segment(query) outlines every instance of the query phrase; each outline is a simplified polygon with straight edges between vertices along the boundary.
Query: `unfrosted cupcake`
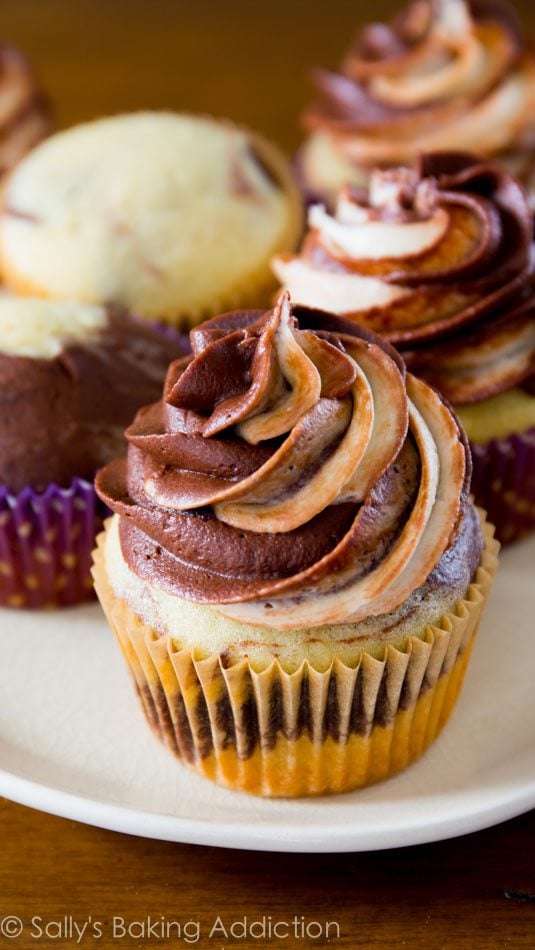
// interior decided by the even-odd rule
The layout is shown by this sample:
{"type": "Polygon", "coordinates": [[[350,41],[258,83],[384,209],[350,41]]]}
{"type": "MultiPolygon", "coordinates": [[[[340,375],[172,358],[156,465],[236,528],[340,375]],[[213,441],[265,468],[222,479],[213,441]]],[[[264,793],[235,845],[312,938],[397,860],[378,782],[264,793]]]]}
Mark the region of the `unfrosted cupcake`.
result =
{"type": "Polygon", "coordinates": [[[478,503],[485,507],[501,541],[509,541],[535,528],[535,397],[532,390],[535,370],[535,252],[532,216],[526,194],[518,182],[502,169],[465,154],[446,153],[424,156],[418,170],[400,169],[373,173],[368,191],[342,190],[334,216],[318,205],[310,210],[308,233],[299,256],[280,256],[273,265],[280,282],[299,304],[320,306],[374,330],[400,349],[411,370],[441,391],[456,408],[471,441],[474,458],[473,489],[478,503]]]}
{"type": "Polygon", "coordinates": [[[423,151],[467,149],[496,158],[533,188],[535,164],[535,55],[523,36],[513,7],[497,0],[416,0],[389,24],[374,23],[364,28],[343,62],[339,72],[316,71],[315,80],[320,96],[303,118],[310,135],[301,152],[299,165],[308,192],[331,205],[343,184],[366,185],[372,169],[409,164],[423,151]]]}
{"type": "Polygon", "coordinates": [[[412,761],[434,740],[455,703],[496,564],[497,545],[483,516],[468,499],[470,457],[461,428],[443,401],[429,386],[407,374],[397,353],[372,333],[319,311],[292,308],[285,294],[271,312],[232,312],[191,332],[193,356],[170,367],[162,402],[141,411],[127,433],[128,456],[106,467],[98,476],[97,491],[115,513],[99,543],[94,574],[98,595],[123,651],[150,724],[168,748],[192,768],[215,781],[258,794],[292,796],[343,791],[387,777],[412,761]]]}
{"type": "Polygon", "coordinates": [[[160,331],[101,307],[76,303],[0,296],[0,606],[37,607],[73,604],[92,596],[90,565],[95,536],[101,527],[104,509],[94,493],[93,478],[95,471],[123,450],[123,430],[140,406],[158,397],[168,364],[183,352],[181,346],[160,331]]]}
{"type": "Polygon", "coordinates": [[[0,44],[0,180],[32,148],[51,132],[51,117],[49,105],[37,82],[35,75],[30,63],[20,50],[8,44],[0,44]]]}
{"type": "Polygon", "coordinates": [[[8,182],[0,217],[0,263],[7,285],[16,292],[55,298],[72,298],[99,305],[116,305],[142,316],[182,327],[235,304],[261,302],[275,285],[268,264],[273,253],[296,246],[302,227],[301,201],[288,164],[276,148],[257,135],[224,121],[169,113],[140,113],[103,119],[54,135],[20,164],[8,182]]]}

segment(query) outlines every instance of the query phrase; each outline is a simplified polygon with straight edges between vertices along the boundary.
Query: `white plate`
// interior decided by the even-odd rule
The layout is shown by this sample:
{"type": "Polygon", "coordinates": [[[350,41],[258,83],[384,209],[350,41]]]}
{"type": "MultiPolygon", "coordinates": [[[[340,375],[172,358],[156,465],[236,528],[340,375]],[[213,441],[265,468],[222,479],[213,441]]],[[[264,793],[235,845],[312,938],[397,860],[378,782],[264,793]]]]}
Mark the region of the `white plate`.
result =
{"type": "Polygon", "coordinates": [[[276,851],[342,851],[379,849],[443,839],[489,826],[535,807],[535,692],[533,685],[535,666],[535,585],[534,580],[535,544],[533,539],[505,552],[459,704],[444,734],[417,764],[389,781],[361,791],[327,798],[290,801],[264,800],[219,788],[183,768],[154,740],[144,722],[118,650],[98,606],[40,614],[0,611],[0,794],[27,805],[62,816],[124,832],[184,842],[276,851]]]}

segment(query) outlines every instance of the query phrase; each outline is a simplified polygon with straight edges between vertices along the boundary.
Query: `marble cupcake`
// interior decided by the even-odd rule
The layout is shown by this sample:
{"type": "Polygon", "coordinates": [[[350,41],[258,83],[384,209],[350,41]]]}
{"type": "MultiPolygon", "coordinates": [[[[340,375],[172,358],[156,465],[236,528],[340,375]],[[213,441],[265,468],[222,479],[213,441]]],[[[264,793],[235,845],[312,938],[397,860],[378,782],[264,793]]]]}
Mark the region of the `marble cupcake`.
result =
{"type": "Polygon", "coordinates": [[[366,185],[372,169],[411,164],[421,152],[467,149],[495,158],[532,188],[535,184],[535,55],[523,36],[513,7],[500,0],[416,0],[389,24],[374,23],[364,28],[345,58],[339,72],[317,70],[314,76],[320,99],[304,115],[304,124],[310,135],[299,155],[300,171],[308,192],[331,206],[343,184],[366,185]]]}
{"type": "Polygon", "coordinates": [[[216,782],[258,794],[292,796],[343,791],[387,777],[412,761],[433,741],[454,707],[496,564],[497,545],[483,515],[469,502],[470,455],[461,428],[444,402],[429,386],[406,373],[401,359],[388,344],[354,324],[315,310],[292,309],[285,293],[271,311],[240,311],[214,319],[191,333],[192,356],[170,366],[162,401],[141,411],[127,433],[128,455],[100,471],[96,485],[100,496],[115,513],[99,542],[94,571],[97,592],[124,654],[150,725],[165,745],[187,765],[216,782]]]}
{"type": "Polygon", "coordinates": [[[289,166],[277,149],[257,135],[225,121],[170,113],[137,113],[98,120],[54,135],[23,161],[9,179],[0,211],[0,264],[6,284],[17,293],[78,300],[97,305],[115,305],[147,318],[183,327],[230,306],[263,302],[275,286],[268,264],[273,253],[295,247],[302,230],[301,200],[289,166]]]}
{"type": "Polygon", "coordinates": [[[64,301],[60,302],[0,296],[0,605],[10,607],[66,606],[92,597],[91,554],[105,511],[94,492],[93,479],[95,471],[124,449],[124,429],[140,406],[158,397],[169,362],[183,353],[182,347],[162,332],[101,307],[64,301]]]}
{"type": "Polygon", "coordinates": [[[368,327],[399,348],[411,370],[439,390],[455,406],[472,444],[474,459],[473,489],[478,503],[485,507],[501,541],[510,541],[535,528],[535,397],[532,390],[535,371],[535,250],[532,217],[527,196],[520,184],[501,168],[460,152],[423,156],[418,169],[400,169],[373,173],[368,190],[343,188],[333,216],[320,205],[310,208],[309,229],[299,256],[280,256],[273,262],[276,275],[298,304],[318,306],[368,327]]]}
{"type": "Polygon", "coordinates": [[[47,100],[39,86],[30,63],[20,50],[8,44],[0,44],[0,179],[15,166],[21,158],[50,133],[52,124],[50,108],[47,100]]]}

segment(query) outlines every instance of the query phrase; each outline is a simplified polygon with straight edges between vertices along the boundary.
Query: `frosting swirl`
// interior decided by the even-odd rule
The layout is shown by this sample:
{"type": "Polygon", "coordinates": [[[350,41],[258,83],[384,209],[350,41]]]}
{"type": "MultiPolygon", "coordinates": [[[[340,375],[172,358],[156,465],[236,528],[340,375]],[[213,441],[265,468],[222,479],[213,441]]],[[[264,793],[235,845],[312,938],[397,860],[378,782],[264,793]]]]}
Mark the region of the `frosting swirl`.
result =
{"type": "Polygon", "coordinates": [[[38,86],[31,65],[21,51],[14,47],[0,43],[0,175],[5,174],[35,145],[49,134],[51,127],[50,111],[46,100],[38,86]]]}
{"type": "Polygon", "coordinates": [[[283,292],[272,311],[235,312],[212,320],[191,332],[192,355],[170,366],[162,401],[141,411],[127,432],[128,456],[109,465],[97,477],[97,490],[105,502],[120,515],[120,539],[125,560],[134,573],[183,598],[212,605],[229,617],[283,629],[355,621],[393,611],[424,583],[458,535],[465,518],[471,464],[464,437],[451,412],[433,389],[405,372],[403,362],[390,346],[365,330],[321,311],[291,307],[289,295],[283,292]]]}
{"type": "Polygon", "coordinates": [[[276,275],[298,304],[317,306],[360,322],[400,347],[410,368],[436,386],[455,404],[474,402],[523,382],[533,373],[535,354],[535,260],[532,218],[527,196],[516,180],[502,169],[462,152],[424,155],[417,169],[396,169],[373,173],[367,192],[346,188],[340,194],[336,212],[332,217],[322,205],[310,208],[309,229],[299,256],[280,256],[272,262],[276,275]]]}
{"type": "Polygon", "coordinates": [[[304,126],[315,135],[327,135],[331,147],[343,162],[360,169],[410,163],[420,152],[464,148],[509,160],[517,173],[528,175],[533,171],[532,149],[535,130],[535,56],[525,43],[513,8],[499,0],[416,0],[389,24],[372,23],[364,28],[336,73],[318,69],[313,76],[321,97],[304,115],[304,126]]]}

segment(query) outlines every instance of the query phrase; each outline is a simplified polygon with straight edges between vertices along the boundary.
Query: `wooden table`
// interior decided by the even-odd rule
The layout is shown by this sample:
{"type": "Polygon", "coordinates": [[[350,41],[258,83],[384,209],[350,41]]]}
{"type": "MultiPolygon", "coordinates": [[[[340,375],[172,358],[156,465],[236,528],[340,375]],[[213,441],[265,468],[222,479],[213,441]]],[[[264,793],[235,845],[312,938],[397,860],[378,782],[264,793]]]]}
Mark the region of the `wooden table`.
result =
{"type": "MultiPolygon", "coordinates": [[[[344,948],[466,948],[470,950],[535,948],[535,812],[485,832],[447,842],[396,851],[346,855],[279,856],[177,845],[127,837],[75,824],[0,800],[0,918],[10,914],[23,918],[27,932],[19,939],[0,939],[0,946],[105,947],[198,946],[218,950],[222,947],[328,946],[344,948]],[[293,918],[322,926],[338,923],[340,935],[331,927],[331,940],[309,938],[226,940],[220,934],[208,935],[219,914],[227,928],[246,914],[250,921],[265,917],[291,925],[293,918]],[[169,940],[140,936],[141,923],[161,918],[200,923],[201,933],[196,943],[194,928],[180,942],[172,928],[169,940]],[[77,944],[77,936],[57,938],[58,928],[86,922],[102,926],[77,944]],[[39,925],[30,923],[34,915],[52,923],[53,940],[36,940],[39,925]],[[112,939],[113,916],[123,917],[133,936],[112,939]]],[[[139,108],[169,107],[225,114],[264,131],[291,151],[300,139],[295,118],[308,96],[307,71],[313,63],[335,64],[357,24],[356,17],[385,16],[395,5],[387,0],[359,4],[352,0],[268,0],[65,0],[2,0],[0,28],[4,37],[24,46],[33,57],[55,104],[60,126],[106,113],[139,108]]],[[[535,22],[531,0],[524,0],[518,7],[535,22]]]]}
{"type": "MultiPolygon", "coordinates": [[[[0,916],[11,913],[23,919],[29,934],[34,914],[53,922],[70,915],[80,924],[90,917],[103,924],[103,940],[80,944],[84,947],[186,947],[185,941],[110,940],[114,915],[132,923],[159,919],[200,922],[202,939],[196,944],[204,950],[219,950],[223,947],[255,947],[266,950],[282,947],[332,947],[346,950],[405,947],[409,950],[484,950],[533,948],[535,944],[535,879],[534,866],[535,812],[484,832],[451,841],[400,850],[344,855],[276,855],[172,844],[118,835],[45,815],[4,802],[0,806],[0,916]],[[227,928],[247,915],[250,921],[271,916],[273,921],[291,922],[295,916],[325,927],[328,922],[340,924],[340,938],[327,943],[323,940],[226,941],[208,936],[218,914],[227,928]]],[[[39,940],[1,942],[0,946],[41,947],[55,945],[39,940]]],[[[55,946],[76,947],[75,939],[55,946]]]]}

